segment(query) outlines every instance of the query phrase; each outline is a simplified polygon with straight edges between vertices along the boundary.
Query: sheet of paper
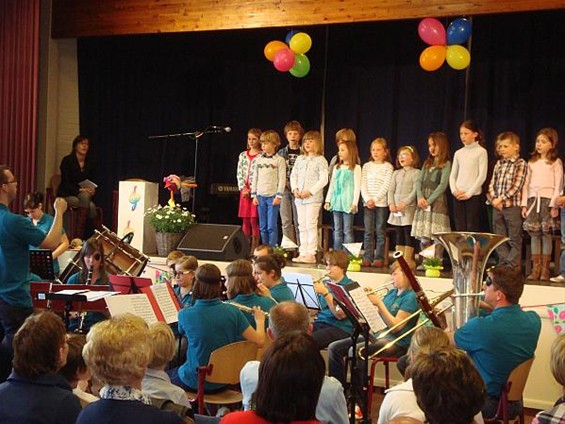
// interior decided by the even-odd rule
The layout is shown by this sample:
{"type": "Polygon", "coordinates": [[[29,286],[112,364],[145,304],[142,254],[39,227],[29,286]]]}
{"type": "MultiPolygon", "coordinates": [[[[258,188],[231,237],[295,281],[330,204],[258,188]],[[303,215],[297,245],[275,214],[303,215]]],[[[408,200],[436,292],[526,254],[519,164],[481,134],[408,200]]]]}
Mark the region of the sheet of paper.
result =
{"type": "Polygon", "coordinates": [[[78,183],[81,188],[88,188],[95,189],[98,187],[95,183],[88,179],[86,179],[78,183]]]}
{"type": "Polygon", "coordinates": [[[106,303],[111,316],[114,316],[126,313],[131,313],[145,320],[149,326],[158,321],[157,317],[146,294],[130,294],[128,295],[122,295],[112,296],[105,298],[106,303]]]}
{"type": "Polygon", "coordinates": [[[88,302],[92,302],[98,300],[111,296],[118,294],[119,294],[119,292],[111,291],[87,291],[89,292],[81,293],[86,296],[88,302]]]}
{"type": "Polygon", "coordinates": [[[164,317],[166,323],[169,324],[173,323],[178,322],[178,311],[176,306],[172,298],[169,290],[167,284],[151,285],[151,289],[155,297],[164,317]]]}
{"type": "Polygon", "coordinates": [[[67,295],[85,294],[86,293],[89,291],[85,289],[64,289],[66,290],[57,291],[56,294],[67,295]]]}
{"type": "Polygon", "coordinates": [[[373,333],[375,333],[387,327],[386,323],[384,322],[382,318],[379,314],[376,307],[372,304],[363,288],[361,287],[349,291],[349,294],[354,301],[358,309],[362,313],[373,333]]]}

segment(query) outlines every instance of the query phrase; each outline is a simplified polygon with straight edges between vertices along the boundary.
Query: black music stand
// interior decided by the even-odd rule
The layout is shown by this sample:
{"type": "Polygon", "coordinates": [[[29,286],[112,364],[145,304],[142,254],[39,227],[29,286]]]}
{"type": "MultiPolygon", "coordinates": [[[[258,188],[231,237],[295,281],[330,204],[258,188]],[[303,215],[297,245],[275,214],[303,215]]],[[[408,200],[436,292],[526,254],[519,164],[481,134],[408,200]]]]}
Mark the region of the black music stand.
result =
{"type": "Polygon", "coordinates": [[[317,296],[314,290],[313,279],[309,274],[289,273],[284,275],[284,281],[291,290],[296,301],[302,304],[307,308],[313,310],[320,310],[320,307],[317,296]]]}
{"type": "Polygon", "coordinates": [[[54,272],[52,251],[48,249],[34,249],[29,251],[30,267],[30,271],[40,277],[44,280],[49,280],[53,281],[57,278],[54,272]]]}
{"type": "Polygon", "coordinates": [[[121,294],[137,294],[142,293],[141,288],[148,287],[153,284],[151,279],[143,277],[136,277],[121,275],[109,275],[111,289],[120,293],[121,294]]]}
{"type": "Polygon", "coordinates": [[[350,411],[350,424],[356,423],[355,414],[355,404],[360,403],[363,416],[361,423],[366,424],[371,424],[370,412],[368,409],[368,386],[369,382],[368,371],[368,360],[363,361],[362,370],[362,380],[359,385],[356,384],[359,373],[359,367],[356,348],[361,334],[364,338],[364,349],[366,353],[368,352],[369,342],[373,338],[369,325],[361,313],[348,293],[348,290],[354,289],[359,287],[359,283],[353,283],[349,284],[345,287],[332,283],[326,283],[329,289],[331,289],[334,300],[340,307],[354,326],[354,331],[351,337],[353,354],[349,360],[351,364],[350,372],[351,378],[350,389],[348,399],[350,411]],[[357,386],[362,388],[363,396],[359,396],[355,389],[357,386]]]}

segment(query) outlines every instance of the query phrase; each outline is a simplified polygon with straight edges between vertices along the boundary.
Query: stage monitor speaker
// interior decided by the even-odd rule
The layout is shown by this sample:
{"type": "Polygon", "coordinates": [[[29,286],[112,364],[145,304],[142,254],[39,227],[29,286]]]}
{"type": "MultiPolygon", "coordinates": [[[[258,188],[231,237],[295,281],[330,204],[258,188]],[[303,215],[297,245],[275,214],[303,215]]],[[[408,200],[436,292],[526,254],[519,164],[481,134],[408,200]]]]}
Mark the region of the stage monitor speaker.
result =
{"type": "Polygon", "coordinates": [[[179,244],[177,249],[188,255],[192,255],[201,260],[208,260],[231,261],[249,256],[249,241],[244,235],[240,226],[234,225],[208,224],[197,224],[190,228],[179,244]]]}

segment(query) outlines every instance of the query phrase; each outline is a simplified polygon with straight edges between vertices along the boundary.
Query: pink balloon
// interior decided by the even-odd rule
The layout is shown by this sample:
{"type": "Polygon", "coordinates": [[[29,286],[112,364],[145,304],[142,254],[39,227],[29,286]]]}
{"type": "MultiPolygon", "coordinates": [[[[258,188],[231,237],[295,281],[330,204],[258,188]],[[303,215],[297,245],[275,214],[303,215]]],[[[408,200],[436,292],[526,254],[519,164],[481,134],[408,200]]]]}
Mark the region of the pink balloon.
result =
{"type": "Polygon", "coordinates": [[[273,62],[276,69],[281,72],[286,72],[290,70],[294,66],[295,62],[295,56],[293,52],[288,48],[283,48],[276,53],[273,62]]]}
{"type": "Polygon", "coordinates": [[[440,21],[434,18],[425,18],[419,23],[418,28],[418,32],[421,39],[426,43],[430,45],[446,45],[446,31],[444,27],[440,21]]]}

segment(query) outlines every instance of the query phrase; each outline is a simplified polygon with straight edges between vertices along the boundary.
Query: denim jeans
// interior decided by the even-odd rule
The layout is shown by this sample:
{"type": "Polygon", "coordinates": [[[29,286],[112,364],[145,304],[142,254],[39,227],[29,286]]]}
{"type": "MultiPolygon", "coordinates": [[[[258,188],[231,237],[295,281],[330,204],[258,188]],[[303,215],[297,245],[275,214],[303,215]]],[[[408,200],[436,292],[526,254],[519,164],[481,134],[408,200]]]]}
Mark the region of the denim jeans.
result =
{"type": "Polygon", "coordinates": [[[509,236],[509,240],[501,245],[496,249],[499,259],[499,263],[516,268],[520,264],[522,253],[522,220],[520,207],[515,207],[503,208],[501,212],[497,209],[493,209],[493,227],[496,234],[509,236]]]}
{"type": "Polygon", "coordinates": [[[365,229],[364,236],[364,250],[365,248],[364,258],[372,261],[374,258],[381,261],[384,260],[385,236],[385,230],[389,212],[388,207],[376,207],[372,209],[365,207],[364,210],[364,225],[365,229]],[[376,239],[376,254],[373,256],[375,248],[375,237],[376,239]]]}
{"type": "Polygon", "coordinates": [[[12,342],[15,334],[24,322],[27,317],[33,314],[33,308],[15,307],[1,300],[0,301],[0,382],[4,382],[7,378],[11,371],[12,366],[13,350],[12,342]]]}
{"type": "Polygon", "coordinates": [[[299,245],[299,237],[300,237],[298,229],[298,215],[294,197],[290,191],[291,190],[286,189],[281,200],[280,208],[281,226],[283,235],[287,237],[292,241],[299,245]]]}
{"type": "Polygon", "coordinates": [[[278,218],[280,205],[273,205],[273,202],[276,196],[267,197],[261,196],[257,196],[258,200],[258,207],[259,223],[262,243],[275,247],[278,242],[278,218]]]}
{"type": "Polygon", "coordinates": [[[333,250],[344,250],[343,243],[353,243],[354,241],[353,224],[355,215],[343,212],[335,212],[334,210],[333,215],[334,226],[333,231],[333,250]]]}

